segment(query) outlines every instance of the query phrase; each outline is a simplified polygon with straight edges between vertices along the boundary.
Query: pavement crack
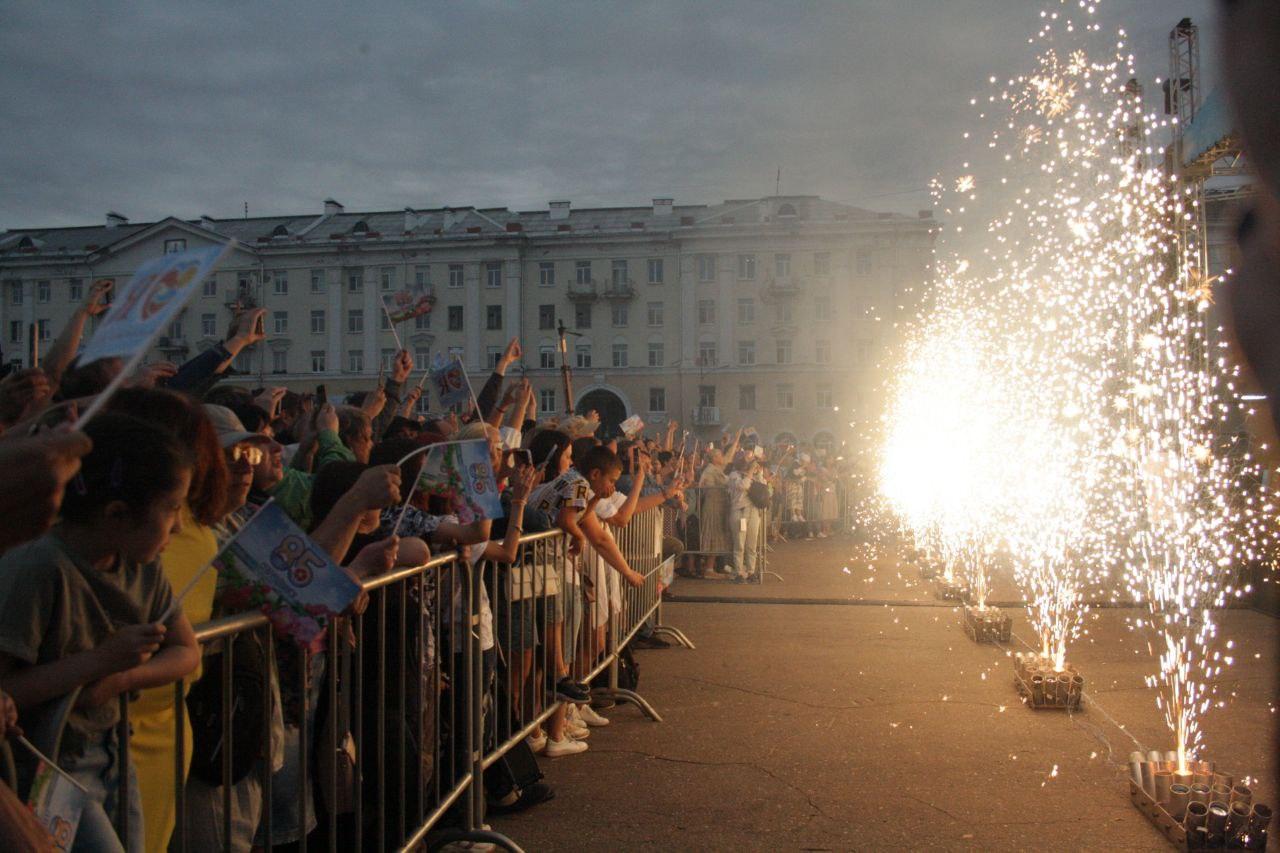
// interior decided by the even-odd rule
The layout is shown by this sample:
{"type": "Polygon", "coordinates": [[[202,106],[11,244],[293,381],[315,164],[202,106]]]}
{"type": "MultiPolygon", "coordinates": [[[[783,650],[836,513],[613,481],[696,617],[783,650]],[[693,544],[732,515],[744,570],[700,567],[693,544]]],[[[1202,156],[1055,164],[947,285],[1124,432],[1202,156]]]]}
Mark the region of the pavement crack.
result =
{"type": "Polygon", "coordinates": [[[595,751],[602,754],[617,753],[631,754],[663,762],[709,767],[742,767],[756,770],[798,794],[804,799],[812,810],[809,820],[819,815],[830,820],[836,819],[822,808],[807,791],[779,776],[768,768],[750,762],[732,761],[727,762],[698,760],[674,757],[651,753],[642,750],[622,749],[603,749],[595,751]]]}
{"type": "Polygon", "coordinates": [[[818,710],[855,710],[867,708],[883,708],[903,706],[915,706],[931,704],[970,705],[1000,709],[1007,707],[1009,703],[1003,704],[972,700],[963,700],[950,698],[922,699],[882,702],[871,700],[856,700],[851,704],[835,704],[815,703],[773,693],[686,675],[672,675],[673,678],[739,692],[818,710]]]}

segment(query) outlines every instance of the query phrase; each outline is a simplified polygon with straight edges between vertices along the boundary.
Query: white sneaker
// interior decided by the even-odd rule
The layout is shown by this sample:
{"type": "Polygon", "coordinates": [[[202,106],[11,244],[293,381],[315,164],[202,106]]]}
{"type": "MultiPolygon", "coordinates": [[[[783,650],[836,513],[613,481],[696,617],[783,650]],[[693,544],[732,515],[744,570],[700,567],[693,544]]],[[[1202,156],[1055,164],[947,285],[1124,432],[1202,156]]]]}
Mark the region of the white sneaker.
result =
{"type": "Polygon", "coordinates": [[[584,752],[589,748],[587,743],[583,741],[577,740],[572,737],[566,737],[562,740],[548,739],[544,754],[548,757],[560,757],[584,752]]]}
{"type": "MultiPolygon", "coordinates": [[[[497,845],[489,842],[471,841],[456,841],[448,844],[441,848],[441,853],[490,853],[497,850],[497,845]]],[[[481,824],[479,828],[486,831],[492,830],[489,824],[481,824]]]]}
{"type": "Polygon", "coordinates": [[[598,713],[588,705],[578,706],[578,715],[582,722],[591,727],[603,727],[610,725],[610,720],[604,717],[598,713]]]}
{"type": "Polygon", "coordinates": [[[531,735],[526,738],[526,743],[535,754],[543,752],[547,748],[548,737],[544,731],[540,733],[531,735]]]}
{"type": "Polygon", "coordinates": [[[571,737],[577,740],[585,740],[589,738],[590,734],[590,729],[584,725],[566,722],[566,733],[571,737]]]}

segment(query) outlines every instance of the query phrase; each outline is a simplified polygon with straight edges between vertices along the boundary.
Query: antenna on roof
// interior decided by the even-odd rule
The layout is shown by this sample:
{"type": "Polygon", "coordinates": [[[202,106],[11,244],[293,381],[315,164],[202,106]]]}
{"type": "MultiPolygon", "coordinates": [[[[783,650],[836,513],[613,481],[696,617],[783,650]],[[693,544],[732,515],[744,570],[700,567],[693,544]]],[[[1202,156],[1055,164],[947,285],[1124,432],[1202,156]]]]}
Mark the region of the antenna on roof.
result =
{"type": "Polygon", "coordinates": [[[247,200],[244,203],[244,218],[247,219],[249,218],[249,210],[247,200]]]}
{"type": "Polygon", "coordinates": [[[776,182],[775,180],[775,196],[780,195],[781,166],[777,168],[776,182]]]}

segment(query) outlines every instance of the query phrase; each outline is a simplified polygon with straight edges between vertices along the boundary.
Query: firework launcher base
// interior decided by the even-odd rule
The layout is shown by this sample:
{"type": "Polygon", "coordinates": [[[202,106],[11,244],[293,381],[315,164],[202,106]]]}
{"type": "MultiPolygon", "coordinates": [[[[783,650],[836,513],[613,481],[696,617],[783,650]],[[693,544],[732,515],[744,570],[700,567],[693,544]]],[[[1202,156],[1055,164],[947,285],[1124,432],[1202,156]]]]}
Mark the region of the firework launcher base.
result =
{"type": "Polygon", "coordinates": [[[924,581],[929,581],[936,580],[940,574],[939,566],[926,559],[921,559],[917,561],[918,570],[920,579],[924,581]]]}
{"type": "Polygon", "coordinates": [[[1141,760],[1141,752],[1131,756],[1129,788],[1131,802],[1161,833],[1178,850],[1220,849],[1266,850],[1273,811],[1266,804],[1252,802],[1252,791],[1246,785],[1233,783],[1233,777],[1213,771],[1211,763],[1194,761],[1192,773],[1176,774],[1176,762],[1141,760]]]}
{"type": "Polygon", "coordinates": [[[968,590],[966,586],[958,582],[951,582],[944,580],[938,580],[935,589],[935,597],[941,600],[961,602],[965,600],[968,594],[968,590]]]}
{"type": "Polygon", "coordinates": [[[1015,657],[1015,669],[1014,686],[1027,707],[1034,709],[1059,709],[1071,711],[1080,711],[1083,698],[1084,680],[1073,664],[1066,664],[1062,671],[1056,671],[1049,660],[1039,655],[1018,653],[1015,657]]]}
{"type": "Polygon", "coordinates": [[[1011,639],[1012,617],[993,607],[980,608],[967,604],[962,611],[962,625],[966,633],[974,642],[981,643],[1007,642],[1011,639]]]}

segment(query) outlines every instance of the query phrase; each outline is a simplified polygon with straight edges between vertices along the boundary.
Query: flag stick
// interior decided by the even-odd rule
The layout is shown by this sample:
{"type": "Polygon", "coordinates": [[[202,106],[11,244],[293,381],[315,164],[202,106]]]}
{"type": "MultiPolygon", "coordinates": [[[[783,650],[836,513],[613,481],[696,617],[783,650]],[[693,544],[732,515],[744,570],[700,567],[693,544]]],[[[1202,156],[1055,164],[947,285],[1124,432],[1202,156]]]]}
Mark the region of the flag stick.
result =
{"type": "Polygon", "coordinates": [[[73,784],[84,794],[88,794],[87,789],[77,780],[70,774],[61,768],[47,756],[37,748],[23,735],[17,735],[16,740],[40,760],[49,766],[64,778],[73,784]]]}

